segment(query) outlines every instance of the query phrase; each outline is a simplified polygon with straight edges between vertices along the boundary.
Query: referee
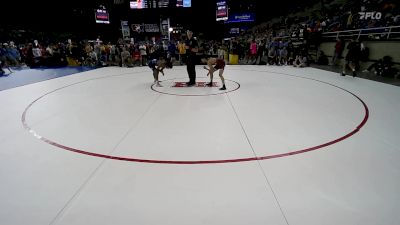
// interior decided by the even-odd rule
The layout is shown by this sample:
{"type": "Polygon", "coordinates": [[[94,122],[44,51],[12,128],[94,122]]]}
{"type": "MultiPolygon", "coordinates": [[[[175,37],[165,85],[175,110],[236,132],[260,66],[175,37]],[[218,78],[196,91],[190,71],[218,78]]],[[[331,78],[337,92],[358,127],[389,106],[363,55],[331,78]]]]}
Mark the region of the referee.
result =
{"type": "Polygon", "coordinates": [[[185,42],[186,54],[186,60],[187,70],[189,78],[189,82],[186,82],[187,86],[194,86],[196,83],[196,72],[195,68],[196,62],[196,54],[198,51],[198,42],[193,37],[193,33],[191,30],[187,30],[187,38],[185,42]]]}

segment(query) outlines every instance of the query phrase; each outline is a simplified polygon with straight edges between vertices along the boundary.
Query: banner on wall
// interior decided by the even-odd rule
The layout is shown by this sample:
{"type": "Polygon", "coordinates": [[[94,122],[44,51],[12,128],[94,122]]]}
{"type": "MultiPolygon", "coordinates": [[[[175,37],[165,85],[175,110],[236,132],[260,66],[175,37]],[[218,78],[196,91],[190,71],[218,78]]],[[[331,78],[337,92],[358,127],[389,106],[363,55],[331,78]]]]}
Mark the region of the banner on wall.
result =
{"type": "Polygon", "coordinates": [[[130,38],[130,27],[129,29],[128,21],[121,21],[121,28],[123,39],[125,40],[130,38]]]}

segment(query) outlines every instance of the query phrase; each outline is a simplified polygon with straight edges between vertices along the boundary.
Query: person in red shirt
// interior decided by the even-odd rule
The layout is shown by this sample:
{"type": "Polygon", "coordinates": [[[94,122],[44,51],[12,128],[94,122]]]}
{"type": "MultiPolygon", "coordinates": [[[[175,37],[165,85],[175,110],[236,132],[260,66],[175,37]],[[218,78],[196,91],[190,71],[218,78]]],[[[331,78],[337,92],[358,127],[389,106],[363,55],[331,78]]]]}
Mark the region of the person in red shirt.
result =
{"type": "Polygon", "coordinates": [[[345,44],[343,39],[337,38],[337,43],[336,41],[335,47],[334,54],[332,58],[331,65],[336,65],[336,62],[338,58],[339,60],[342,55],[344,48],[345,44]]]}
{"type": "Polygon", "coordinates": [[[210,75],[210,82],[206,84],[208,85],[206,86],[212,86],[213,78],[213,73],[218,70],[219,70],[219,75],[221,79],[223,86],[218,90],[226,90],[225,81],[224,77],[223,76],[225,66],[225,62],[223,59],[210,57],[211,58],[204,58],[203,57],[202,62],[207,64],[208,65],[208,69],[205,65],[204,68],[204,69],[208,70],[208,74],[206,75],[210,75]],[[214,65],[216,66],[213,66],[214,65]]]}

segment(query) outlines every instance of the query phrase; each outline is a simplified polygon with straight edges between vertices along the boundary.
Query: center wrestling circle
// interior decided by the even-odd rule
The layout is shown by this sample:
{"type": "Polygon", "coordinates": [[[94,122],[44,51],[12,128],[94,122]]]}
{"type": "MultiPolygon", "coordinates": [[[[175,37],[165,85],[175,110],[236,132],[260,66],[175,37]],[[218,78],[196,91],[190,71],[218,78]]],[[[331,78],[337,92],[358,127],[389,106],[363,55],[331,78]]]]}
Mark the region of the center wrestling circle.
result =
{"type": "Polygon", "coordinates": [[[224,94],[238,90],[240,88],[240,84],[236,81],[225,79],[226,90],[218,90],[222,85],[222,83],[217,75],[213,81],[213,86],[211,87],[205,85],[209,82],[209,78],[205,77],[197,77],[196,85],[188,87],[186,84],[187,78],[174,78],[161,81],[161,87],[159,87],[155,84],[151,85],[151,89],[156,92],[169,95],[182,96],[207,96],[224,94]]]}

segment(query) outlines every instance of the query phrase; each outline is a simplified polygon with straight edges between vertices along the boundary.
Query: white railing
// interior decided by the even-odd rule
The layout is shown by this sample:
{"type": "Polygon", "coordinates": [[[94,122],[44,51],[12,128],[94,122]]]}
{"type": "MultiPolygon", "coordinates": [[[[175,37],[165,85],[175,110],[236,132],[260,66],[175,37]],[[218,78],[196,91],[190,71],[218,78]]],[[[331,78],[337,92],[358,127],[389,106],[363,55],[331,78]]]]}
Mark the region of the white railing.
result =
{"type": "Polygon", "coordinates": [[[349,30],[330,32],[324,32],[321,37],[328,38],[351,37],[357,36],[358,40],[361,36],[378,35],[386,36],[386,40],[390,38],[390,35],[400,34],[400,26],[391,26],[389,27],[380,27],[363,29],[349,30]]]}

